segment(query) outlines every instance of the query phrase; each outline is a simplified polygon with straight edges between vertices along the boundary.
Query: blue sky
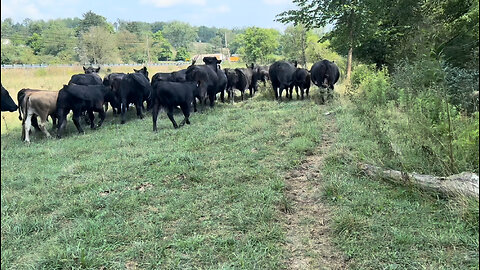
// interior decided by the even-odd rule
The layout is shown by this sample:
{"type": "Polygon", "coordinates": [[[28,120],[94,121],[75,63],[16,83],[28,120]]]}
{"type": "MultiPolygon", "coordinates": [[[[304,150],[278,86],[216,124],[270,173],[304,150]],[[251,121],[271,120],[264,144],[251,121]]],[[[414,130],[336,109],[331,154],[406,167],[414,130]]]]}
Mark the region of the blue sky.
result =
{"type": "Polygon", "coordinates": [[[11,18],[16,22],[20,22],[26,18],[46,20],[60,18],[77,17],[81,18],[82,14],[90,10],[105,17],[112,23],[119,19],[130,21],[141,21],[148,22],[177,20],[187,22],[195,26],[203,25],[229,28],[255,26],[282,30],[286,27],[278,22],[274,22],[275,15],[283,11],[295,8],[290,0],[235,0],[231,1],[223,0],[118,0],[65,0],[61,1],[47,0],[1,0],[1,19],[11,18]]]}

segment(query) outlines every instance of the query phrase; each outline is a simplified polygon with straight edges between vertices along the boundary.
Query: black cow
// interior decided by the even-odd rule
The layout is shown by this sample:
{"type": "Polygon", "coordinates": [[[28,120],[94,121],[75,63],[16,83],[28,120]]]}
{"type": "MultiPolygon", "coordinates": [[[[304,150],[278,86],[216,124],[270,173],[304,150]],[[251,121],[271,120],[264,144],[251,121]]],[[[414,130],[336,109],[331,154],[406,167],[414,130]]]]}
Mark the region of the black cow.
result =
{"type": "MultiPolygon", "coordinates": [[[[304,90],[306,93],[307,98],[309,95],[309,90],[311,83],[311,77],[309,71],[305,69],[301,68],[297,68],[297,69],[294,74],[294,84],[297,97],[297,99],[299,99],[299,95],[298,88],[300,88],[301,94],[301,98],[303,101],[304,97],[304,90]]],[[[292,93],[290,93],[290,98],[292,98],[292,93]]]]}
{"type": "Polygon", "coordinates": [[[83,67],[84,73],[87,74],[98,74],[99,70],[100,72],[100,67],[96,68],[94,68],[91,66],[87,68],[86,69],[84,65],[83,67]]]}
{"type": "Polygon", "coordinates": [[[103,80],[103,85],[111,88],[111,92],[107,95],[105,102],[105,112],[109,111],[108,110],[108,101],[112,107],[112,110],[114,115],[118,113],[119,115],[120,111],[120,103],[117,98],[116,93],[118,91],[120,84],[121,79],[127,74],[123,73],[111,73],[107,75],[106,75],[103,80]]]}
{"type": "Polygon", "coordinates": [[[234,87],[241,91],[242,102],[244,99],[244,93],[246,89],[249,89],[251,98],[253,95],[253,89],[255,88],[254,85],[256,82],[253,81],[253,64],[250,66],[247,65],[247,68],[236,68],[235,71],[237,75],[237,83],[234,87]]]}
{"type": "MultiPolygon", "coordinates": [[[[200,92],[202,95],[206,92],[210,101],[210,106],[213,107],[215,98],[217,93],[221,92],[221,99],[224,103],[224,91],[226,87],[227,83],[227,78],[224,72],[219,66],[222,60],[219,60],[215,57],[204,57],[203,60],[206,65],[195,65],[193,64],[187,68],[186,75],[186,80],[193,82],[200,82],[200,92]]],[[[204,96],[199,98],[203,101],[204,96]]]]}
{"type": "Polygon", "coordinates": [[[58,93],[57,105],[58,123],[57,137],[61,139],[61,137],[66,125],[66,118],[71,109],[73,112],[73,121],[79,133],[83,133],[84,132],[80,124],[79,119],[82,112],[87,111],[88,115],[90,118],[90,126],[93,130],[96,128],[94,124],[94,116],[93,112],[99,112],[100,120],[97,127],[101,126],[105,118],[105,113],[103,107],[105,95],[110,89],[102,85],[82,85],[70,84],[64,86],[58,93]]]}
{"type": "Polygon", "coordinates": [[[185,82],[186,80],[186,69],[182,69],[184,70],[181,70],[169,73],[165,73],[159,72],[157,73],[153,76],[151,82],[153,88],[157,81],[161,81],[180,82],[185,82]]]}
{"type": "Polygon", "coordinates": [[[148,78],[148,72],[146,67],[139,70],[134,69],[135,73],[130,73],[125,75],[120,82],[120,87],[116,94],[118,99],[120,103],[121,113],[121,124],[125,124],[125,114],[128,107],[130,103],[134,103],[137,111],[137,116],[143,120],[143,116],[142,111],[144,109],[143,104],[144,101],[147,101],[147,109],[150,109],[151,103],[151,99],[152,87],[148,78]]]}
{"type": "Polygon", "coordinates": [[[6,89],[5,89],[2,84],[1,89],[1,111],[7,111],[12,112],[16,111],[18,107],[13,100],[6,89]]]}
{"type": "Polygon", "coordinates": [[[152,85],[157,81],[161,81],[180,82],[185,82],[186,80],[186,73],[187,69],[183,69],[181,70],[169,73],[164,73],[160,72],[155,74],[152,78],[152,85]]]}
{"type": "Polygon", "coordinates": [[[269,80],[270,80],[269,73],[269,67],[267,66],[255,66],[254,69],[254,78],[253,78],[255,82],[262,81],[264,85],[265,87],[266,85],[266,81],[269,80]]]}
{"type": "Polygon", "coordinates": [[[284,89],[287,90],[287,98],[288,96],[288,90],[292,91],[295,82],[294,78],[294,74],[296,70],[296,62],[295,65],[285,61],[277,61],[270,66],[269,71],[269,75],[275,95],[275,99],[282,98],[282,93],[284,89]],[[278,93],[277,91],[278,88],[278,93]]]}
{"type": "Polygon", "coordinates": [[[182,127],[185,123],[190,125],[189,117],[194,96],[200,96],[200,85],[195,82],[176,82],[158,81],[155,85],[152,94],[153,107],[152,111],[153,127],[153,131],[157,131],[157,119],[160,107],[165,107],[167,111],[167,115],[175,128],[179,127],[173,117],[173,111],[176,106],[180,106],[185,118],[180,124],[182,127]]]}
{"type": "Polygon", "coordinates": [[[102,84],[102,80],[98,73],[100,69],[100,67],[96,68],[91,67],[85,68],[85,66],[83,66],[84,72],[84,74],[78,74],[72,75],[71,79],[70,79],[69,83],[73,83],[79,85],[97,85],[102,84]]]}
{"type": "MultiPolygon", "coordinates": [[[[330,62],[329,60],[323,60],[318,62],[313,65],[310,71],[312,80],[313,83],[319,87],[325,88],[329,89],[334,90],[334,84],[338,81],[340,74],[339,70],[337,66],[334,62],[330,62]]],[[[324,102],[323,94],[322,99],[324,102]]]]}
{"type": "Polygon", "coordinates": [[[226,75],[227,79],[227,84],[226,89],[228,96],[228,98],[232,100],[234,96],[234,88],[238,87],[237,86],[238,80],[238,75],[235,70],[236,69],[225,68],[224,71],[226,75]]]}
{"type": "Polygon", "coordinates": [[[171,75],[174,82],[186,82],[186,73],[187,69],[183,69],[181,70],[172,72],[171,75]]]}

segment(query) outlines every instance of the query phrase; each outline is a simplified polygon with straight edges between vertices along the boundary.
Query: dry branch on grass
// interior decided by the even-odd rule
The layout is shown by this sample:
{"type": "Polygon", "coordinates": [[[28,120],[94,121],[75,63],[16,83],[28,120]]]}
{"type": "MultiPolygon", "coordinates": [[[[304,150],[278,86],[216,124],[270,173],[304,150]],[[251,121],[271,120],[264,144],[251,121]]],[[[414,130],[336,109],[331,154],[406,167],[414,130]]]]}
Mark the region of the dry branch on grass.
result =
{"type": "Polygon", "coordinates": [[[426,190],[435,191],[450,196],[461,195],[479,200],[479,176],[474,173],[465,172],[445,177],[440,177],[428,175],[424,175],[415,173],[406,173],[395,170],[391,170],[368,164],[363,163],[359,163],[358,166],[366,175],[373,177],[379,177],[395,183],[406,184],[412,184],[426,190]]]}

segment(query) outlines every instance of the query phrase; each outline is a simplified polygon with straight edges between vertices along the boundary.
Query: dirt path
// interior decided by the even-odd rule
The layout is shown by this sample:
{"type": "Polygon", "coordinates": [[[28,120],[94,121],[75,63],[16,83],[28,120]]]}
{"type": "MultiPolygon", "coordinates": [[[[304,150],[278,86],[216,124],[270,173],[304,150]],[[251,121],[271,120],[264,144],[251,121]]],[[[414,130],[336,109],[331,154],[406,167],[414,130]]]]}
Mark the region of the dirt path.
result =
{"type": "Polygon", "coordinates": [[[288,269],[347,269],[347,264],[340,253],[335,250],[330,240],[330,235],[331,231],[329,227],[331,219],[328,207],[321,200],[322,176],[321,171],[325,155],[334,141],[337,130],[335,123],[335,116],[331,114],[325,116],[326,120],[325,127],[322,137],[323,144],[297,168],[286,175],[286,195],[291,206],[285,209],[285,224],[287,231],[286,240],[286,248],[289,256],[286,263],[288,269]]]}

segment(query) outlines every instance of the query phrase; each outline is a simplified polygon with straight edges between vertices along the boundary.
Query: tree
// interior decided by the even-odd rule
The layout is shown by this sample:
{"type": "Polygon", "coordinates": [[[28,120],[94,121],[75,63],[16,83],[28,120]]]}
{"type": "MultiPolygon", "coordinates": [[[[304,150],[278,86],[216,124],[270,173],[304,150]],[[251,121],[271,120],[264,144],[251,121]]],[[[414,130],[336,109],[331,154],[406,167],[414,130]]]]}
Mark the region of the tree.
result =
{"type": "Polygon", "coordinates": [[[43,46],[43,42],[41,37],[39,34],[35,33],[33,33],[33,35],[28,39],[27,40],[26,45],[27,45],[31,48],[32,48],[34,54],[37,55],[39,54],[43,46]]]}
{"type": "Polygon", "coordinates": [[[217,30],[218,31],[215,27],[212,27],[200,26],[197,31],[199,40],[201,42],[210,42],[210,40],[214,38],[217,34],[217,30]]]}
{"type": "Polygon", "coordinates": [[[66,27],[63,23],[57,22],[51,22],[47,28],[42,32],[42,54],[57,56],[59,53],[64,52],[63,55],[67,52],[73,56],[74,52],[74,48],[77,42],[77,41],[74,35],[74,30],[66,27]]]}
{"type": "Polygon", "coordinates": [[[104,28],[109,31],[107,32],[113,33],[113,26],[107,22],[106,18],[100,15],[98,15],[91,11],[89,11],[83,14],[83,18],[79,23],[76,29],[77,36],[80,36],[82,32],[83,33],[87,32],[90,28],[95,26],[104,28]]]}
{"type": "Polygon", "coordinates": [[[240,50],[244,55],[245,61],[252,62],[263,61],[264,63],[267,59],[267,56],[272,54],[276,51],[279,46],[279,40],[280,36],[279,32],[273,29],[267,29],[255,27],[251,27],[246,29],[245,34],[237,35],[236,40],[242,44],[240,50]]]}
{"type": "Polygon", "coordinates": [[[172,46],[171,45],[163,36],[161,32],[162,31],[158,31],[154,34],[153,38],[152,49],[152,55],[154,55],[157,60],[162,61],[172,60],[173,58],[172,46]]]}
{"type": "Polygon", "coordinates": [[[178,49],[175,59],[175,61],[185,61],[190,58],[190,54],[187,48],[183,47],[182,47],[178,49]]]}
{"type": "Polygon", "coordinates": [[[307,29],[303,25],[299,24],[299,25],[287,27],[284,34],[281,39],[281,43],[283,55],[288,59],[292,60],[296,60],[305,67],[307,62],[306,52],[307,46],[307,29]]]}
{"type": "Polygon", "coordinates": [[[174,21],[164,26],[164,28],[162,32],[163,36],[167,39],[174,48],[178,49],[182,47],[187,48],[197,39],[197,34],[194,28],[188,24],[182,22],[174,21]]]}
{"type": "Polygon", "coordinates": [[[86,63],[101,64],[106,63],[110,63],[118,61],[118,50],[114,41],[114,35],[104,28],[99,26],[95,26],[90,28],[88,32],[82,34],[80,40],[80,51],[79,55],[82,62],[86,63]]]}

